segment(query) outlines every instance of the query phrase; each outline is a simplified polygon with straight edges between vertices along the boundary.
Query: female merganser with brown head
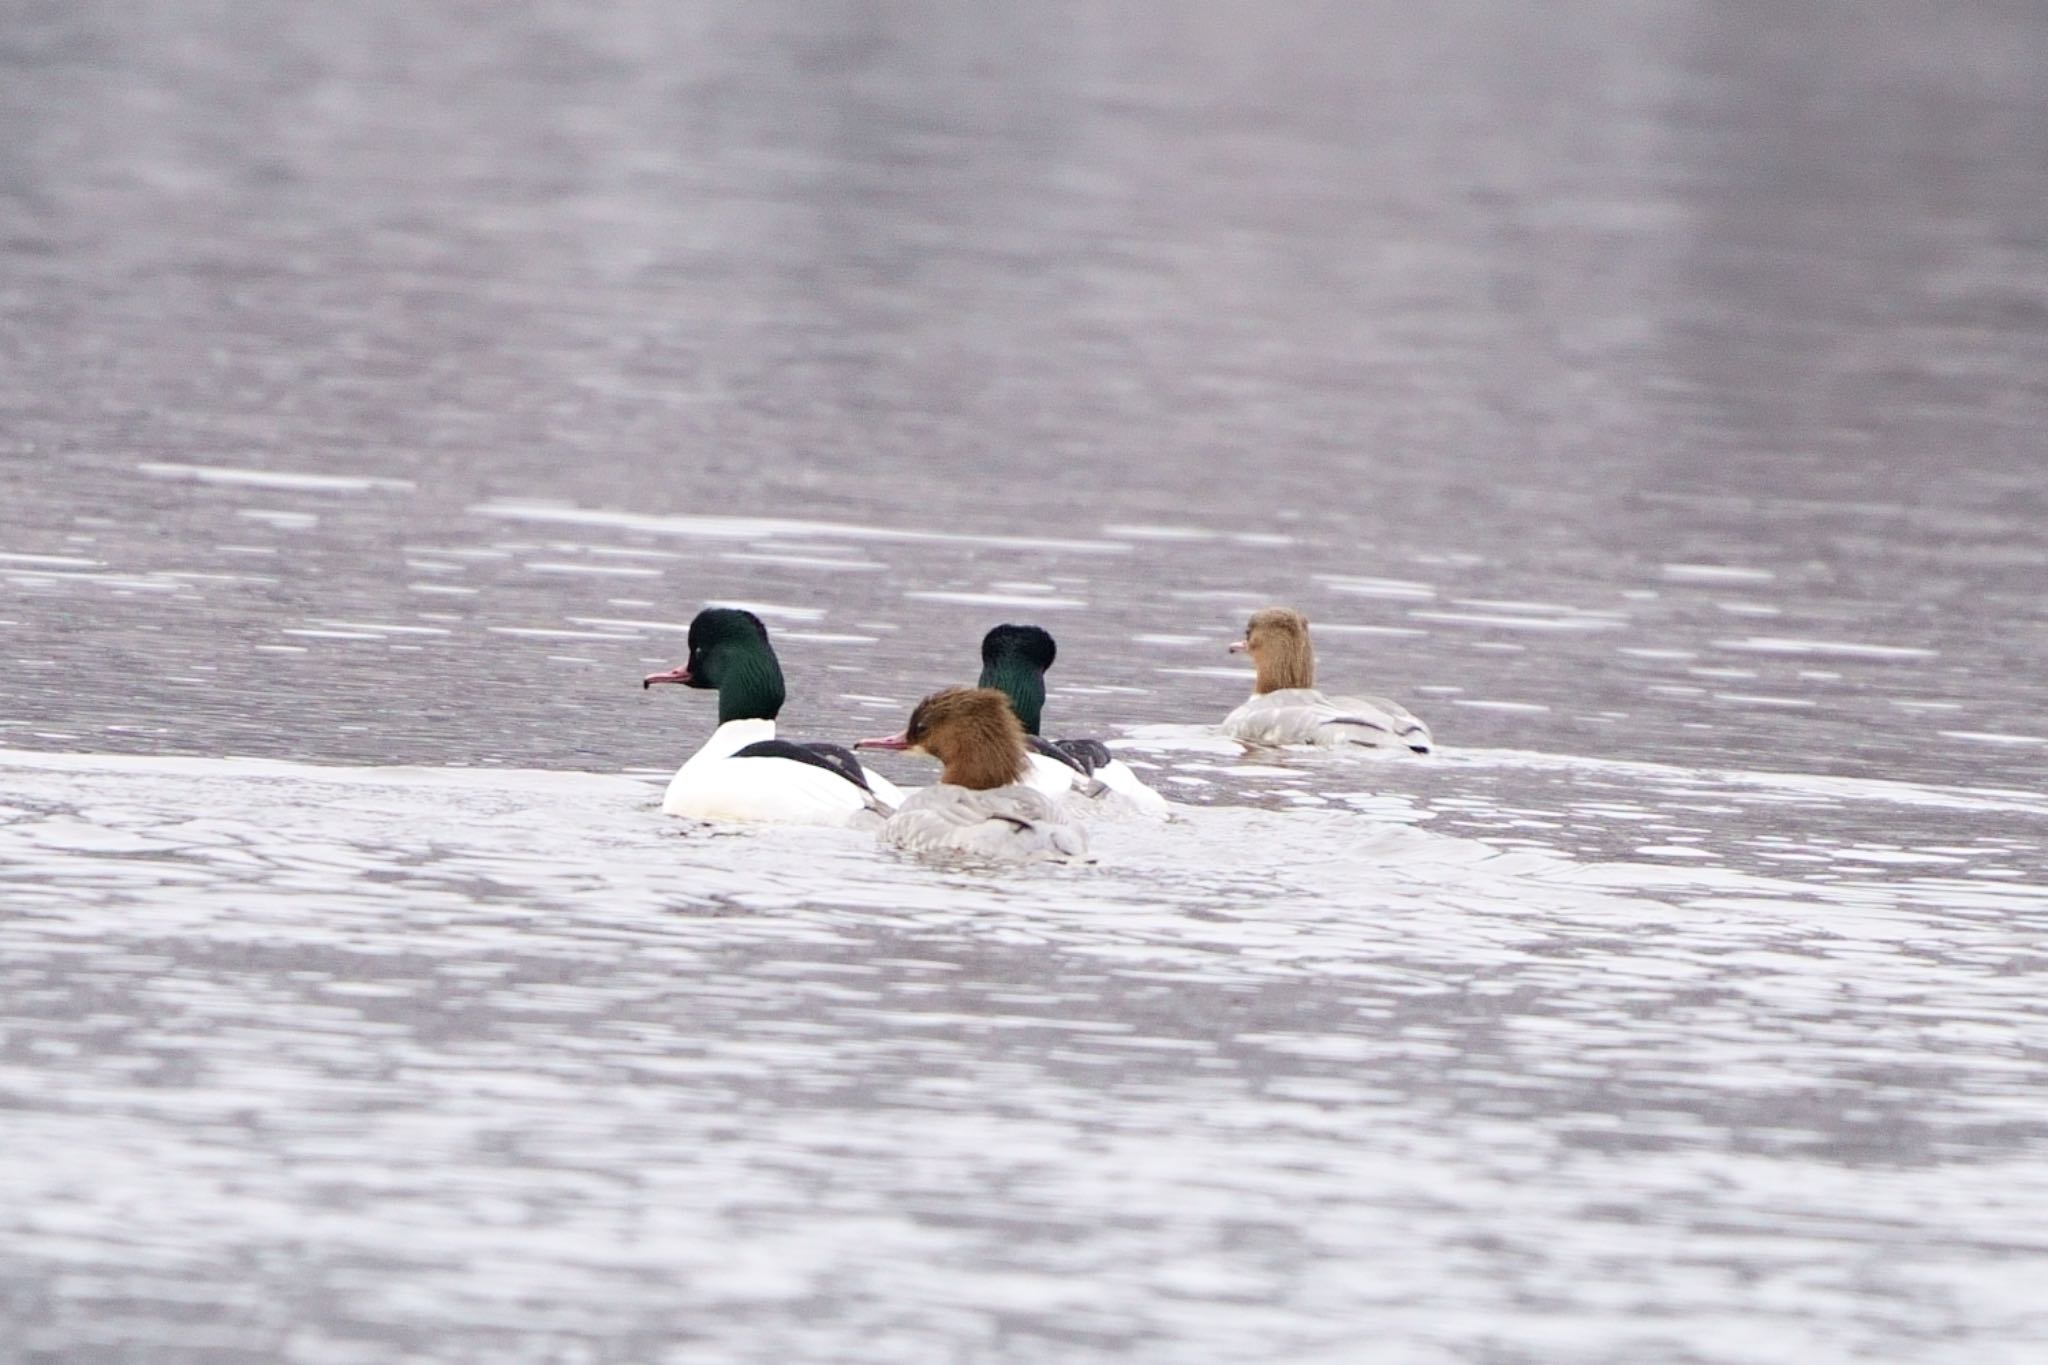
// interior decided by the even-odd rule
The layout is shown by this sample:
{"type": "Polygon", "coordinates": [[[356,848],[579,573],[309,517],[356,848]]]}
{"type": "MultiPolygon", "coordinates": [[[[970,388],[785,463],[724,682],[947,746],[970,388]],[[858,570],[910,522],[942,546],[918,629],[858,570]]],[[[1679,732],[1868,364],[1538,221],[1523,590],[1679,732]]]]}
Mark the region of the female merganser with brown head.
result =
{"type": "Polygon", "coordinates": [[[1224,733],[1242,742],[1255,745],[1350,745],[1422,753],[1430,752],[1434,742],[1426,725],[1400,705],[1384,698],[1329,696],[1315,689],[1315,666],[1306,617],[1291,609],[1270,607],[1251,615],[1244,639],[1228,646],[1231,652],[1248,652],[1257,669],[1254,695],[1228,715],[1221,725],[1224,733]]]}
{"type": "Polygon", "coordinates": [[[1003,624],[989,630],[980,645],[983,666],[978,685],[1005,693],[1026,733],[1029,756],[1027,784],[1057,801],[1070,795],[1079,799],[1078,810],[1089,815],[1119,809],[1163,818],[1170,814],[1169,802],[1144,783],[1126,763],[1114,757],[1102,741],[1094,739],[1047,740],[1041,736],[1041,719],[1046,697],[1045,673],[1055,661],[1057,650],[1052,636],[1039,626],[1003,624]]]}
{"type": "Polygon", "coordinates": [[[688,661],[679,668],[646,676],[642,688],[669,682],[719,692],[719,727],[671,779],[661,807],[666,814],[720,821],[841,825],[862,823],[887,816],[902,800],[902,792],[885,779],[863,768],[847,748],[823,743],[797,743],[777,738],[775,719],[786,698],[782,675],[764,625],[753,613],[733,608],[708,608],[694,618],[688,632],[688,661]]]}
{"type": "Polygon", "coordinates": [[[939,784],[913,792],[880,829],[881,841],[915,852],[954,853],[1006,861],[1083,859],[1088,849],[1080,827],[1061,822],[1050,799],[1026,784],[1027,754],[1024,731],[1004,693],[993,689],[955,687],[932,694],[918,703],[901,735],[861,741],[858,746],[906,751],[936,757],[943,765],[939,784]]]}

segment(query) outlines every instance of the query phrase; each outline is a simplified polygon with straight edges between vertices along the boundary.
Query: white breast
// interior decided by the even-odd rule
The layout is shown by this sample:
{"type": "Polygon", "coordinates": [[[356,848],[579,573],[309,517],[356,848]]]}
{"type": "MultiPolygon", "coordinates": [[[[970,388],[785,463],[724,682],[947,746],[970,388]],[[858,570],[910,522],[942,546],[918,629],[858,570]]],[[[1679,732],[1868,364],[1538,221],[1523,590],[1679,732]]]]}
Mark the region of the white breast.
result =
{"type": "Polygon", "coordinates": [[[665,792],[662,808],[666,814],[709,820],[734,822],[838,825],[861,823],[885,814],[875,797],[834,772],[810,763],[775,757],[732,757],[749,744],[776,738],[774,721],[733,720],[720,726],[706,742],[677,772],[665,792]]]}
{"type": "Polygon", "coordinates": [[[1039,752],[1029,752],[1027,756],[1027,766],[1023,784],[1056,803],[1089,779],[1069,765],[1039,752]]]}
{"type": "Polygon", "coordinates": [[[882,842],[914,852],[959,854],[1000,861],[1055,860],[1068,861],[1086,858],[1086,837],[1078,826],[1062,822],[1047,797],[1021,783],[990,790],[976,790],[942,783],[910,793],[903,806],[881,828],[882,842]]]}
{"type": "Polygon", "coordinates": [[[1252,697],[1229,714],[1221,725],[1226,734],[1247,744],[1336,746],[1344,745],[1426,752],[1434,746],[1426,725],[1398,704],[1384,698],[1330,697],[1314,689],[1281,689],[1252,697]]]}
{"type": "Polygon", "coordinates": [[[1171,813],[1170,802],[1149,786],[1122,759],[1113,759],[1109,764],[1097,768],[1093,776],[1103,789],[1103,796],[1098,800],[1105,808],[1160,819],[1168,818],[1171,813]]]}
{"type": "Polygon", "coordinates": [[[892,811],[901,806],[906,798],[905,790],[878,772],[862,763],[861,770],[871,791],[880,802],[892,811]]]}
{"type": "Polygon", "coordinates": [[[1144,783],[1123,760],[1113,760],[1088,775],[1061,761],[1035,751],[1029,754],[1025,784],[1051,799],[1060,818],[1085,820],[1136,815],[1162,819],[1170,817],[1170,803],[1144,783]]]}

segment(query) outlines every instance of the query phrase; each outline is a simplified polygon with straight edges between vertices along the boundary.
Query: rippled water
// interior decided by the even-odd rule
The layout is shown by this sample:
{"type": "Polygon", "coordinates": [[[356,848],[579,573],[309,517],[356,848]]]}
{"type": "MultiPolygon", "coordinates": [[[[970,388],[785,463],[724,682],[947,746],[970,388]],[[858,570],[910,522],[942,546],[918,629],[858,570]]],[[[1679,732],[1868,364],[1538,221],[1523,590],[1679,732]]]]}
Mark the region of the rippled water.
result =
{"type": "Polygon", "coordinates": [[[0,768],[0,1361],[1266,1360],[2034,1362],[2048,1339],[2048,1011],[2041,986],[2048,913],[2048,234],[2048,22],[2026,6],[1360,5],[1305,11],[613,6],[128,7],[85,2],[0,13],[0,768]],[[1094,868],[988,874],[930,868],[838,831],[705,832],[657,816],[658,782],[710,729],[708,698],[636,686],[707,600],[753,604],[782,648],[794,730],[844,739],[971,675],[987,624],[1036,618],[1060,637],[1050,725],[1118,737],[1183,818],[1102,828],[1094,868]],[[1206,731],[1246,686],[1222,645],[1267,601],[1308,611],[1328,680],[1412,703],[1445,746],[1427,763],[1241,755],[1206,731]]]}
{"type": "MultiPolygon", "coordinates": [[[[1986,872],[2040,874],[2041,854],[1882,853],[1813,836],[1780,874],[1738,872],[1716,857],[1587,860],[1430,833],[1353,767],[1324,774],[1331,807],[1276,812],[1221,805],[1098,831],[1098,868],[985,875],[928,868],[839,830],[709,833],[659,820],[657,787],[625,777],[11,754],[0,846],[12,911],[0,929],[15,1104],[5,1175],[15,1271],[33,1270],[29,1348],[137,1346],[343,1360],[492,1353],[499,1359],[1105,1357],[1356,1359],[1389,1334],[1402,1358],[1896,1359],[1967,1340],[1982,1359],[2043,1334],[2038,985],[2048,895],[1986,872]]],[[[1956,822],[2039,833],[2048,799],[1464,755],[1446,767],[1484,783],[1529,766],[1583,782],[1582,808],[1649,822],[1666,806],[1844,813],[1902,828],[1956,822]]]]}

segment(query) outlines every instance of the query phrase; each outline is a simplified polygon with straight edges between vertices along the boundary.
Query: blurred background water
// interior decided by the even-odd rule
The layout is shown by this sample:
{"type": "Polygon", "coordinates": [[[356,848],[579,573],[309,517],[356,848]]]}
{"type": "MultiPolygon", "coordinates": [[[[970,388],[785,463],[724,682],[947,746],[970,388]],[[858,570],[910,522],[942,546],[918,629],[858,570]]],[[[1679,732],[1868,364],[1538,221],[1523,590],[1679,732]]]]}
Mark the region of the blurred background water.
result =
{"type": "Polygon", "coordinates": [[[2048,14],[2012,3],[1123,6],[8,3],[0,26],[0,966],[1,1360],[2035,1360],[2047,1328],[2041,991],[2048,764],[2048,14]],[[823,833],[678,838],[647,798],[710,726],[707,699],[635,687],[706,600],[756,604],[781,644],[795,730],[867,734],[935,685],[970,679],[986,625],[1035,618],[1059,636],[1053,728],[1128,736],[1188,821],[1103,835],[1101,871],[1039,880],[938,876],[823,833]],[[1190,738],[1246,690],[1222,646],[1268,601],[1309,613],[1330,683],[1402,697],[1446,748],[1429,764],[1243,761],[1190,738]]]}

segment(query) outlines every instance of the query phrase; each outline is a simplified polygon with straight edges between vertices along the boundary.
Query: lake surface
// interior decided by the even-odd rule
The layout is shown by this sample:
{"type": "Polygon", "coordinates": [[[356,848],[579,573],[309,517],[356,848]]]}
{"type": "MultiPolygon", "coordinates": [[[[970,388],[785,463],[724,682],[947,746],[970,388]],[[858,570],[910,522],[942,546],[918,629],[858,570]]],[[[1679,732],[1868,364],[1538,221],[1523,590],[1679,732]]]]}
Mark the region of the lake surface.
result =
{"type": "Polygon", "coordinates": [[[2048,217],[2048,15],[2026,5],[1373,4],[1291,9],[616,4],[117,7],[84,0],[0,14],[0,1083],[0,1362],[729,1361],[2035,1362],[2048,1338],[2048,217]],[[1175,823],[1102,826],[1093,868],[982,873],[903,860],[839,830],[706,831],[658,816],[659,782],[711,729],[708,696],[637,686],[707,601],[751,604],[773,630],[791,686],[787,730],[842,739],[895,725],[923,692],[972,678],[988,624],[1035,619],[1060,638],[1048,727],[1111,737],[1184,812],[1175,823]],[[1398,696],[1433,723],[1443,752],[1423,762],[1241,754],[1207,730],[1247,689],[1224,645],[1269,601],[1306,611],[1331,685],[1398,696]]]}

